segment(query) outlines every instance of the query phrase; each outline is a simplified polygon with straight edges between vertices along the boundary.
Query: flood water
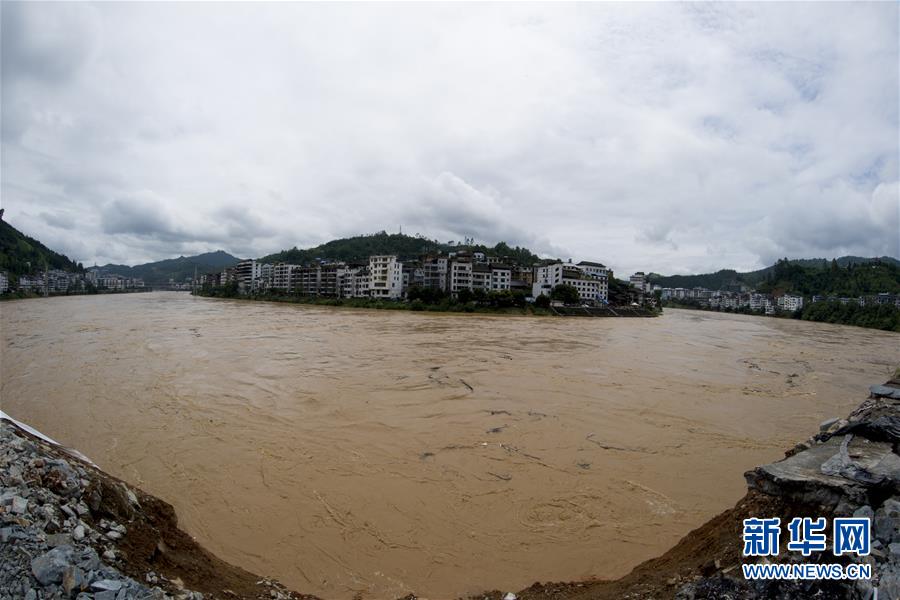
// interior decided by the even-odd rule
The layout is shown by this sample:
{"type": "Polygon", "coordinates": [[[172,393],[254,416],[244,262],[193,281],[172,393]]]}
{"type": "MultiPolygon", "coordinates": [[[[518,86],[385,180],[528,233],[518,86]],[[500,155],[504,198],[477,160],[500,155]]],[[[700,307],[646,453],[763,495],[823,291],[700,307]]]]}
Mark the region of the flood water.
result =
{"type": "Polygon", "coordinates": [[[331,598],[395,598],[411,591],[428,598],[448,598],[489,589],[517,590],[535,581],[620,577],[638,563],[665,551],[686,533],[733,504],[745,493],[744,470],[781,457],[785,449],[815,432],[822,419],[845,415],[867,395],[866,385],[885,381],[900,360],[900,335],[864,329],[766,318],[671,310],[659,319],[600,319],[500,317],[344,309],[197,298],[174,292],[5,302],[0,305],[2,329],[2,410],[91,457],[100,467],[174,504],[183,527],[218,556],[256,573],[277,577],[294,589],[331,598]]]}

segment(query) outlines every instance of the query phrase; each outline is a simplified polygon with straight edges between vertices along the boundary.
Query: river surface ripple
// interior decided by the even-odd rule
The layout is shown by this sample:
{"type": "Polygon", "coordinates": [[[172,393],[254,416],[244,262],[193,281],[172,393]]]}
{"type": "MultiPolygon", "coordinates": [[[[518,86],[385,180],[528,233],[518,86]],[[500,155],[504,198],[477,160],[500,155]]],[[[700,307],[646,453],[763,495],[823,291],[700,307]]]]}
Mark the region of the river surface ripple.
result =
{"type": "Polygon", "coordinates": [[[260,574],[275,576],[293,588],[329,598],[395,598],[413,590],[422,597],[447,598],[488,589],[517,590],[535,581],[620,577],[638,563],[663,552],[690,530],[731,505],[745,492],[743,471],[782,456],[783,450],[812,433],[824,418],[845,415],[865,397],[867,385],[884,381],[900,361],[900,335],[850,327],[757,317],[671,310],[659,319],[600,319],[504,317],[359,310],[199,298],[174,292],[2,302],[2,353],[0,389],[3,410],[88,455],[106,470],[174,504],[183,527],[218,556],[260,574]]]}

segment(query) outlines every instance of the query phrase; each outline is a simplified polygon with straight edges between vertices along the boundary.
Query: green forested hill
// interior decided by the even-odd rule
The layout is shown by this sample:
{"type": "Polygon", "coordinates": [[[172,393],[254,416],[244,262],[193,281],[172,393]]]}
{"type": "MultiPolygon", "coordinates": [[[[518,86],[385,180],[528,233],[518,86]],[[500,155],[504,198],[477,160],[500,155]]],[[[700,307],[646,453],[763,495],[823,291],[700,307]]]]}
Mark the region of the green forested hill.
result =
{"type": "Polygon", "coordinates": [[[40,242],[22,233],[0,218],[0,271],[7,271],[12,279],[22,275],[45,270],[45,265],[51,269],[58,269],[73,272],[83,272],[81,264],[73,261],[66,256],[49,249],[40,242]]]}
{"type": "Polygon", "coordinates": [[[792,292],[808,296],[815,295],[856,297],[862,295],[876,294],[881,292],[900,293],[900,265],[895,261],[884,261],[877,259],[866,263],[848,262],[846,267],[841,267],[836,260],[821,266],[805,267],[798,263],[782,260],[767,271],[763,280],[757,287],[760,292],[792,292]]]}
{"type": "Polygon", "coordinates": [[[222,250],[188,257],[182,256],[175,258],[132,266],[117,264],[108,264],[100,267],[102,270],[128,277],[140,278],[149,284],[165,283],[172,279],[177,282],[181,282],[188,278],[192,278],[196,269],[199,274],[220,271],[237,263],[240,259],[222,250]]]}
{"type": "Polygon", "coordinates": [[[807,294],[857,295],[871,293],[897,291],[896,274],[900,261],[891,257],[866,258],[853,256],[845,256],[830,261],[826,259],[782,259],[772,266],[755,271],[741,273],[734,270],[722,270],[709,274],[664,276],[654,273],[649,276],[652,283],[667,287],[723,289],[731,285],[743,284],[761,291],[773,291],[777,289],[807,294]],[[865,270],[865,265],[876,265],[873,269],[865,270]],[[880,286],[888,286],[883,289],[875,289],[880,286]]]}
{"type": "MultiPolygon", "coordinates": [[[[270,263],[281,262],[297,264],[307,264],[322,259],[350,262],[366,262],[369,256],[383,254],[397,255],[401,260],[415,259],[424,254],[441,252],[445,253],[459,249],[457,246],[443,243],[423,237],[380,232],[375,234],[351,237],[334,240],[313,248],[305,249],[294,248],[263,257],[259,260],[270,263]]],[[[529,265],[540,259],[526,248],[512,247],[502,242],[493,247],[481,245],[470,245],[465,248],[496,256],[509,256],[512,262],[529,265]]]]}

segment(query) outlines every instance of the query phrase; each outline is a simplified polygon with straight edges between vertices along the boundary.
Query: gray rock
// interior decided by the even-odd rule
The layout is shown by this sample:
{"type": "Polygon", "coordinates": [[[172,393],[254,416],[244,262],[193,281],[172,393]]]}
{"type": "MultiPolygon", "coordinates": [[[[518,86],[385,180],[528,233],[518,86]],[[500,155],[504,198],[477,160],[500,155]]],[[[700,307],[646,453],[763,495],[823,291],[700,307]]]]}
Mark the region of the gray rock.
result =
{"type": "Polygon", "coordinates": [[[94,549],[90,547],[86,547],[78,553],[75,558],[75,561],[79,567],[86,571],[93,571],[98,569],[102,566],[102,562],[94,549]]]}
{"type": "Polygon", "coordinates": [[[893,387],[882,385],[874,385],[869,388],[871,396],[900,399],[900,388],[893,387]]]}
{"type": "Polygon", "coordinates": [[[23,598],[26,600],[36,600],[37,596],[37,594],[35,590],[30,588],[23,598]]]}
{"type": "Polygon", "coordinates": [[[73,531],[73,538],[76,540],[80,540],[84,538],[85,534],[85,529],[83,525],[77,525],[73,531]]]}
{"type": "Polygon", "coordinates": [[[111,591],[115,592],[119,590],[123,586],[123,582],[117,580],[107,579],[95,581],[90,584],[91,589],[97,591],[111,591]]]}
{"type": "Polygon", "coordinates": [[[820,431],[823,432],[827,431],[831,426],[837,423],[840,419],[836,417],[835,418],[831,418],[824,421],[820,424],[820,431]]]}
{"type": "Polygon", "coordinates": [[[900,457],[893,453],[892,444],[881,442],[875,442],[863,437],[848,434],[842,438],[838,451],[821,464],[820,469],[822,474],[839,476],[857,481],[867,486],[880,484],[886,481],[900,481],[900,457]]]}
{"type": "Polygon", "coordinates": [[[87,586],[87,582],[85,574],[79,567],[70,567],[64,574],[62,581],[63,588],[68,596],[71,597],[73,591],[83,591],[87,586]]]}
{"type": "Polygon", "coordinates": [[[27,512],[28,500],[19,496],[14,496],[11,501],[10,506],[11,512],[18,514],[23,514],[27,512]]]}
{"type": "Polygon", "coordinates": [[[48,585],[61,582],[66,571],[71,565],[73,550],[71,546],[64,545],[54,548],[31,561],[31,568],[33,576],[43,585],[48,585]]]}
{"type": "MultiPolygon", "coordinates": [[[[797,501],[834,508],[843,498],[858,504],[864,504],[867,498],[866,487],[863,483],[834,473],[823,473],[822,465],[840,453],[843,437],[838,436],[777,462],[761,466],[744,474],[749,486],[769,495],[778,496],[785,496],[797,501]]],[[[878,448],[883,452],[891,452],[892,448],[886,448],[878,448]]]]}
{"type": "Polygon", "coordinates": [[[93,594],[93,600],[116,600],[116,592],[112,591],[103,591],[93,594]]]}
{"type": "Polygon", "coordinates": [[[895,498],[890,498],[883,502],[881,508],[887,516],[894,518],[900,518],[900,500],[895,498]]]}
{"type": "Polygon", "coordinates": [[[865,518],[874,519],[874,510],[869,505],[864,505],[853,512],[852,516],[855,518],[865,518]]]}
{"type": "Polygon", "coordinates": [[[895,542],[890,544],[889,545],[889,550],[890,554],[896,557],[900,557],[900,542],[895,542]]]}
{"type": "Polygon", "coordinates": [[[880,570],[880,579],[878,587],[879,591],[879,598],[900,598],[900,566],[889,563],[885,563],[880,570]]]}
{"type": "Polygon", "coordinates": [[[47,536],[47,544],[52,547],[68,545],[72,545],[72,537],[68,534],[60,533],[58,534],[52,534],[47,536]]]}
{"type": "Polygon", "coordinates": [[[892,517],[886,516],[881,507],[875,514],[872,524],[873,535],[885,545],[888,546],[892,543],[900,541],[900,527],[898,527],[898,520],[892,517]]]}

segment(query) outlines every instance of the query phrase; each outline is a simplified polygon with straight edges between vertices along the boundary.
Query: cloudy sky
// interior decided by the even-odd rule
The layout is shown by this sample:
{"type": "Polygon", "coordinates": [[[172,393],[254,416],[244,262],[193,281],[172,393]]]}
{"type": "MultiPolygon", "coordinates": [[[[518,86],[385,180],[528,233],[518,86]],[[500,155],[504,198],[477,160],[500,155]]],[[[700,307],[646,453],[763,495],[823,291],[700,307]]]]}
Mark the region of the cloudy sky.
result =
{"type": "Polygon", "coordinates": [[[292,246],[307,247],[338,237],[385,230],[418,233],[444,241],[464,238],[525,245],[543,254],[603,261],[620,272],[641,269],[673,274],[762,267],[780,256],[900,255],[898,3],[578,4],[353,5],[214,3],[2,4],[2,204],[10,223],[85,264],[119,262],[132,264],[221,248],[240,256],[258,256],[292,246]]]}

